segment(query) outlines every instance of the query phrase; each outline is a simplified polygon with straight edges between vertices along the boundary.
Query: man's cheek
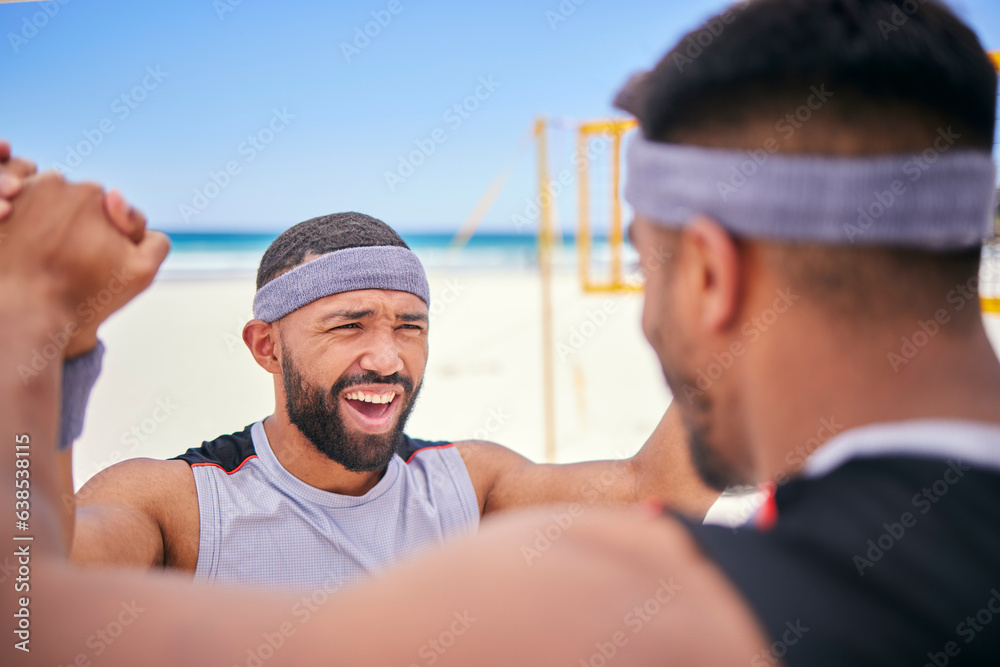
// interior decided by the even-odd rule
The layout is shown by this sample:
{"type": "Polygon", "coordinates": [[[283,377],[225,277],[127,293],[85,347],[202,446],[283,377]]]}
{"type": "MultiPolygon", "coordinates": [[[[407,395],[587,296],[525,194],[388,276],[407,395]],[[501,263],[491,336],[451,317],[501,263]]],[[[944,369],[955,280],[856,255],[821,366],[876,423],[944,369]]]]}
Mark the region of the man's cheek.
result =
{"type": "Polygon", "coordinates": [[[644,336],[647,342],[655,349],[657,348],[655,332],[656,329],[648,309],[644,309],[642,321],[642,327],[644,336]]]}
{"type": "Polygon", "coordinates": [[[659,287],[650,280],[646,283],[642,319],[643,332],[647,341],[659,354],[661,350],[662,318],[662,305],[659,292],[659,287]]]}

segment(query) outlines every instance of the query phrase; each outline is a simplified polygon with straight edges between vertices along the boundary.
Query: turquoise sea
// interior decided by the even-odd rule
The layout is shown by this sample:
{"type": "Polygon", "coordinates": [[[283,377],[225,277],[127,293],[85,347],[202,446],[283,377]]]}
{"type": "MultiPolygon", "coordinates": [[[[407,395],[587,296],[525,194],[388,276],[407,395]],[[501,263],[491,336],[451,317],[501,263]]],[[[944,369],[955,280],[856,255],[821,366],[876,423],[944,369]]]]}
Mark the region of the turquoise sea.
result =
{"type": "MultiPolygon", "coordinates": [[[[171,253],[160,272],[160,279],[210,278],[254,275],[263,252],[279,233],[201,232],[168,232],[172,242],[171,253]]],[[[464,247],[458,248],[453,245],[454,234],[437,232],[401,234],[429,271],[481,271],[532,270],[538,267],[538,239],[532,234],[510,234],[482,233],[474,235],[464,247]]],[[[1000,297],[1000,244],[985,247],[980,289],[984,296],[1000,297]]],[[[577,251],[573,236],[563,236],[552,257],[556,269],[576,269],[577,251]]],[[[610,250],[606,239],[595,238],[592,247],[592,270],[596,276],[607,272],[610,261],[610,250]]],[[[639,258],[633,248],[626,244],[623,260],[628,274],[639,258]]]]}
{"type": "MultiPolygon", "coordinates": [[[[160,273],[161,278],[222,277],[254,274],[263,253],[279,233],[199,232],[168,232],[172,243],[172,250],[160,273]]],[[[428,270],[530,270],[538,266],[538,245],[535,235],[477,233],[461,249],[453,244],[454,235],[450,233],[402,233],[407,243],[419,257],[428,270]]],[[[574,237],[563,237],[553,257],[556,268],[571,268],[576,266],[576,249],[574,237]]],[[[596,271],[603,270],[611,259],[607,240],[598,238],[593,241],[592,264],[596,271]]],[[[635,262],[638,254],[627,245],[624,256],[626,268],[635,262]]]]}

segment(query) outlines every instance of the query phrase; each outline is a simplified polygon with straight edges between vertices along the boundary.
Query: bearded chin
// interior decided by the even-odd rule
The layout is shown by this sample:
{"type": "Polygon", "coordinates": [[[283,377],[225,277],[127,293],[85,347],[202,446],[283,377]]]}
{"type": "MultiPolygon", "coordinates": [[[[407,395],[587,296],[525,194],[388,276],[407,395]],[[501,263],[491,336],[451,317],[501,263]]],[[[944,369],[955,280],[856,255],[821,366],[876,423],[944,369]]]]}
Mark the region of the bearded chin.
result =
{"type": "Polygon", "coordinates": [[[719,449],[712,444],[710,435],[713,421],[713,403],[708,393],[698,388],[695,378],[677,369],[669,369],[666,365],[661,363],[664,376],[674,396],[674,400],[678,401],[693,465],[704,483],[715,490],[722,491],[728,488],[745,483],[739,471],[724,459],[719,449]]]}
{"type": "Polygon", "coordinates": [[[389,432],[378,434],[351,432],[345,424],[337,398],[343,389],[340,385],[344,378],[330,390],[308,384],[290,359],[290,355],[285,355],[281,362],[286,401],[286,409],[291,423],[296,426],[318,451],[350,472],[370,472],[384,469],[392,459],[402,438],[406,422],[413,407],[420,387],[413,391],[410,386],[406,387],[409,398],[406,404],[401,410],[394,427],[389,432]]]}

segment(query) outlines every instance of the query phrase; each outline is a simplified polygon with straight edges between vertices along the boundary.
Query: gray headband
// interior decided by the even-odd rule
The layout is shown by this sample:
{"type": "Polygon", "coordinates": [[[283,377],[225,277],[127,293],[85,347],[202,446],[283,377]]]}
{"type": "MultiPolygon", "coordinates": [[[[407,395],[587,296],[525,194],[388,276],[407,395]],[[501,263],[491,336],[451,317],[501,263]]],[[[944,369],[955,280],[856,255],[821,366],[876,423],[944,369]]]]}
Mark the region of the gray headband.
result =
{"type": "Polygon", "coordinates": [[[778,154],[764,150],[724,150],[649,141],[640,135],[633,138],[628,148],[625,198],[635,210],[663,227],[683,227],[696,213],[712,217],[734,234],[755,238],[828,244],[896,245],[938,249],[977,246],[991,234],[996,192],[996,168],[989,154],[981,151],[949,149],[948,136],[943,130],[936,146],[923,153],[851,158],[778,154]]]}
{"type": "Polygon", "coordinates": [[[338,293],[369,289],[397,290],[412,293],[429,305],[430,301],[429,287],[424,269],[415,254],[406,248],[393,246],[370,246],[349,248],[332,252],[298,266],[262,286],[256,293],[253,304],[254,317],[267,322],[273,322],[318,299],[338,293]]]}

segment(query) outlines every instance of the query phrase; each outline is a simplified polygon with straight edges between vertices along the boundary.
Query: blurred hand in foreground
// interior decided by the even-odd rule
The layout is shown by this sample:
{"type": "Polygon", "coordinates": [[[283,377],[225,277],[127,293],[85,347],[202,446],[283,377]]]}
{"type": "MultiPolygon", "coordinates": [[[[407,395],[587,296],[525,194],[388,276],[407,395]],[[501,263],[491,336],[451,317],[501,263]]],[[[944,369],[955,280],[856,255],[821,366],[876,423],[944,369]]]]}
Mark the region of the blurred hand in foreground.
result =
{"type": "MultiPolygon", "coordinates": [[[[0,222],[0,283],[5,293],[28,308],[32,313],[46,317],[56,339],[65,341],[64,358],[73,356],[94,347],[98,325],[149,285],[169,249],[169,240],[163,233],[146,230],[146,218],[115,191],[107,193],[95,183],[71,184],[54,171],[24,177],[5,217],[0,222]]],[[[34,171],[33,164],[11,158],[7,158],[3,173],[34,171]]]]}

